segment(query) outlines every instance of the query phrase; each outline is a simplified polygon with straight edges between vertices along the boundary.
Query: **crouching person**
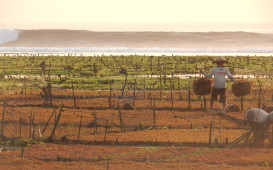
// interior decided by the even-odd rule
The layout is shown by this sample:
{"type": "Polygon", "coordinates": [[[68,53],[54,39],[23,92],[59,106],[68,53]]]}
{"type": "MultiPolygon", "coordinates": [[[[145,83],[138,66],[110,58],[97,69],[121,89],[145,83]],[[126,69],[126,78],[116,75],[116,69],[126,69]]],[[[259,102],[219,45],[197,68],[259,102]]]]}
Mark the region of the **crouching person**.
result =
{"type": "Polygon", "coordinates": [[[267,137],[268,129],[271,123],[273,123],[273,112],[268,113],[265,111],[261,109],[257,108],[252,108],[248,110],[247,109],[245,116],[245,118],[248,122],[254,134],[254,144],[258,144],[263,143],[263,140],[267,137]]]}

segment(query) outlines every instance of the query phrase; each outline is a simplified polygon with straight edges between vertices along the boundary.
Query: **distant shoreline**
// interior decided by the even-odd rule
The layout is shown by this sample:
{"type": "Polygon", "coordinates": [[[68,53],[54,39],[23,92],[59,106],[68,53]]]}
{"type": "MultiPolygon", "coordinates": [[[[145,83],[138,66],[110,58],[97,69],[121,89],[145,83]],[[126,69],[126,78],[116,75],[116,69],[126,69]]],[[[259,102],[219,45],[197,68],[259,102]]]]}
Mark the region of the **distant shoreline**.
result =
{"type": "Polygon", "coordinates": [[[105,52],[107,53],[99,52],[101,53],[94,53],[76,52],[0,52],[0,57],[5,56],[11,56],[18,55],[22,56],[35,55],[43,56],[47,55],[60,56],[64,56],[68,55],[73,56],[92,56],[96,57],[96,56],[100,57],[105,56],[122,56],[120,55],[127,56],[202,56],[206,57],[211,56],[252,56],[254,57],[256,56],[267,57],[273,57],[273,52],[269,53],[262,53],[264,52],[256,53],[114,53],[116,52],[109,53],[105,52]]]}

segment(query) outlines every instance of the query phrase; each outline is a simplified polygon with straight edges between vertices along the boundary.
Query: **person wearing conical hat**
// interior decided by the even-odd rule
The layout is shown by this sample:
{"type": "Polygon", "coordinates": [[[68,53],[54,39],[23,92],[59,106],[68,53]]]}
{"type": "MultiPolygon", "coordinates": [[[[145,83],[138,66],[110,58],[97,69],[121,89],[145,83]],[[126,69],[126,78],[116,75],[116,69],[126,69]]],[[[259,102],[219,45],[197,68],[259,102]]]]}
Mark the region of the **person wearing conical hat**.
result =
{"type": "Polygon", "coordinates": [[[208,74],[204,73],[202,69],[200,69],[200,71],[205,77],[210,78],[213,76],[214,76],[214,81],[211,95],[210,110],[214,109],[213,108],[214,101],[217,100],[217,99],[219,95],[219,102],[223,104],[222,106],[223,108],[223,113],[226,113],[226,76],[234,82],[236,82],[235,81],[228,68],[225,67],[224,64],[227,63],[226,59],[220,56],[213,61],[213,63],[216,63],[216,66],[212,68],[210,72],[208,74]]]}

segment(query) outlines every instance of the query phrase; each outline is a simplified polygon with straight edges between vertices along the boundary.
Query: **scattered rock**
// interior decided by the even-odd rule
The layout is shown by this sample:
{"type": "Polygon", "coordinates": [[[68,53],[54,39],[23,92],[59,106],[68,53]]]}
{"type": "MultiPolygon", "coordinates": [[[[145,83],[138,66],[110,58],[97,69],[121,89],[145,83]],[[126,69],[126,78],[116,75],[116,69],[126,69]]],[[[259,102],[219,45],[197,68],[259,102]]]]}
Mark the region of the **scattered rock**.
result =
{"type": "Polygon", "coordinates": [[[135,110],[134,106],[133,106],[128,103],[124,104],[123,108],[126,110],[135,110]]]}
{"type": "Polygon", "coordinates": [[[240,110],[239,106],[235,104],[230,104],[227,109],[228,112],[239,112],[240,110]]]}

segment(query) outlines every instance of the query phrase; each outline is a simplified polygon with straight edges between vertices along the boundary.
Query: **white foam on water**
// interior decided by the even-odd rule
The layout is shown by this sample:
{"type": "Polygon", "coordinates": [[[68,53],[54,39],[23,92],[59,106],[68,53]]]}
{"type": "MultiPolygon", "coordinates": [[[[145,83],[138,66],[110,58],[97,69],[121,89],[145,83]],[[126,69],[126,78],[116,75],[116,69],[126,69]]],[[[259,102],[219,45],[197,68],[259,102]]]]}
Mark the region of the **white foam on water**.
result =
{"type": "Polygon", "coordinates": [[[0,29],[0,45],[3,44],[13,41],[17,40],[19,36],[19,31],[15,29],[0,29]]]}
{"type": "Polygon", "coordinates": [[[93,47],[65,48],[58,48],[36,47],[0,47],[0,52],[7,53],[29,53],[33,52],[42,53],[133,53],[131,54],[138,53],[273,53],[273,48],[271,49],[190,49],[170,48],[160,48],[156,47],[152,48],[131,48],[123,47],[103,48],[93,47]]]}

